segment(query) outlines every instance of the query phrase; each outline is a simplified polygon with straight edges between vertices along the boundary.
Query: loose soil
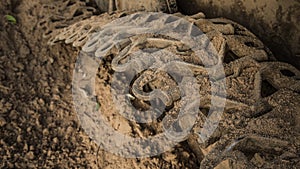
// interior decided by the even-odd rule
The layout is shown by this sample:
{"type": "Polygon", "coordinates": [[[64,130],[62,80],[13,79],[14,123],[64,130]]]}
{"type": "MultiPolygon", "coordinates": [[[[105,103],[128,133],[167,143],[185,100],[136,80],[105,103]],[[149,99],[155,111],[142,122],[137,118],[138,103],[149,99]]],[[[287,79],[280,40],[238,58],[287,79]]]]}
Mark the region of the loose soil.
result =
{"type": "MultiPolygon", "coordinates": [[[[120,157],[100,149],[97,145],[83,130],[80,125],[73,107],[72,94],[72,75],[79,49],[60,43],[53,46],[49,46],[45,37],[51,33],[47,24],[47,16],[52,16],[53,8],[44,4],[51,4],[50,0],[37,1],[33,0],[8,0],[0,2],[0,39],[0,94],[0,168],[119,168],[199,168],[200,163],[196,148],[186,141],[179,144],[171,151],[155,157],[136,159],[129,159],[120,157]],[[17,24],[10,23],[3,17],[8,14],[17,18],[17,24]]],[[[232,119],[232,123],[242,123],[241,128],[245,128],[251,133],[257,133],[282,139],[287,138],[290,149],[295,150],[284,155],[287,157],[279,159],[286,159],[275,163],[282,168],[299,167],[299,142],[295,141],[299,136],[299,114],[287,116],[276,112],[289,112],[287,108],[283,110],[274,111],[273,116],[251,120],[247,119],[239,119],[240,115],[227,113],[224,118],[232,119]],[[279,124],[278,119],[284,119],[279,124]]],[[[278,153],[270,157],[273,152],[256,153],[250,148],[251,144],[242,143],[238,149],[247,155],[246,159],[251,160],[259,166],[263,166],[268,161],[273,164],[275,158],[283,155],[278,153]],[[243,150],[243,146],[248,147],[243,150]]],[[[64,17],[66,26],[84,18],[99,14],[97,10],[84,11],[84,16],[74,8],[74,13],[64,17]]],[[[74,1],[59,0],[55,2],[55,6],[63,6],[67,3],[74,4],[74,1]]],[[[296,98],[300,100],[298,95],[282,92],[286,98],[296,98]]],[[[95,9],[95,4],[87,0],[81,2],[95,9]]],[[[275,96],[273,104],[284,104],[282,100],[277,101],[275,96]]],[[[219,133],[226,133],[220,126],[219,133]]],[[[257,144],[253,143],[253,147],[260,148],[257,144]]],[[[234,124],[220,124],[225,126],[229,126],[234,124]]],[[[51,18],[54,23],[57,18],[51,18]]],[[[231,127],[224,127],[229,131],[231,127]]],[[[61,25],[54,25],[58,27],[64,27],[61,25]]],[[[257,137],[251,139],[258,141],[257,137]]],[[[108,87],[105,92],[109,93],[108,87]]],[[[264,145],[268,145],[263,140],[264,145]]]]}

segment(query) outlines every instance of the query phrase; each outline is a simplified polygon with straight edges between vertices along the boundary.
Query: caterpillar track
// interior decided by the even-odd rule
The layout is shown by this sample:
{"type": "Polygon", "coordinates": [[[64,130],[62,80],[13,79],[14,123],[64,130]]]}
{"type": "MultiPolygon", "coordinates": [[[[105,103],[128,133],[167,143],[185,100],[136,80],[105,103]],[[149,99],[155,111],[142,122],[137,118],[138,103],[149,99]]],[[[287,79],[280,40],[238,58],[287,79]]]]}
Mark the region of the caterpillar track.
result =
{"type": "MultiPolygon", "coordinates": [[[[160,13],[152,13],[116,12],[112,14],[106,13],[79,21],[64,28],[53,29],[49,42],[51,45],[62,42],[81,48],[84,52],[92,53],[93,57],[102,59],[99,72],[96,78],[96,90],[97,102],[101,103],[101,110],[105,117],[116,116],[133,128],[125,134],[143,137],[148,137],[154,133],[163,131],[163,127],[148,125],[134,124],[117,113],[121,112],[130,111],[130,109],[117,109],[111,106],[115,104],[112,99],[107,99],[114,94],[109,92],[104,96],[99,91],[110,88],[113,81],[113,72],[120,72],[125,73],[133,65],[127,63],[138,56],[130,55],[138,50],[142,50],[152,47],[166,50],[179,58],[178,71],[182,65],[189,68],[196,78],[195,85],[201,86],[200,95],[199,116],[188,137],[188,144],[200,163],[200,168],[291,168],[299,166],[299,131],[300,71],[287,63],[278,62],[268,48],[251,32],[239,24],[224,18],[207,19],[202,12],[192,16],[185,16],[179,13],[171,15],[164,15],[160,13]],[[121,45],[118,40],[124,37],[121,33],[130,31],[125,27],[133,24],[143,27],[149,27],[162,24],[162,33],[164,28],[187,28],[189,37],[192,33],[193,25],[198,28],[208,37],[219,56],[211,64],[221,63],[224,68],[224,77],[217,77],[226,81],[226,98],[222,97],[216,98],[227,102],[218,127],[210,138],[204,142],[198,137],[205,120],[212,114],[208,113],[211,106],[211,84],[209,80],[209,71],[205,68],[203,60],[197,58],[190,48],[185,48],[180,40],[144,32],[136,28],[135,33],[141,31],[137,34],[124,39],[128,42],[121,45]],[[118,26],[124,24],[124,28],[116,27],[120,33],[112,34],[115,36],[104,36],[100,30],[107,30],[109,35],[111,29],[104,26],[116,20],[130,15],[129,21],[125,19],[124,23],[114,23],[118,26]],[[182,22],[181,18],[186,20],[189,22],[182,22]],[[123,51],[125,54],[119,58],[123,51]]],[[[167,116],[177,116],[181,105],[181,97],[175,82],[168,73],[159,72],[155,73],[143,72],[134,75],[134,81],[127,85],[132,89],[133,104],[136,109],[142,110],[149,109],[150,96],[146,94],[156,89],[162,91],[166,96],[159,96],[168,107],[164,112],[167,116]]],[[[141,67],[150,62],[134,62],[136,67],[141,67]]],[[[121,107],[126,107],[125,103],[119,98],[121,107]]],[[[119,84],[120,91],[126,91],[125,87],[119,84]]],[[[184,128],[180,123],[179,127],[184,128]]]]}

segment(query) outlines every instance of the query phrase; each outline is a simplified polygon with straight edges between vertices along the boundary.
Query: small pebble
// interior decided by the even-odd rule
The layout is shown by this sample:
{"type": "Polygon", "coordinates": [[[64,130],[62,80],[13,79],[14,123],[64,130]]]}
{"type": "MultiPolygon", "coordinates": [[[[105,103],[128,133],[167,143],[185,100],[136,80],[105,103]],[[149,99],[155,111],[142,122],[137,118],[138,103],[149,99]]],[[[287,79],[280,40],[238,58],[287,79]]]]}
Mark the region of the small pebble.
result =
{"type": "Polygon", "coordinates": [[[30,151],[26,154],[25,158],[32,160],[35,158],[34,153],[31,151],[30,151]]]}
{"type": "Polygon", "coordinates": [[[52,111],[53,111],[55,107],[54,102],[51,101],[49,106],[49,110],[52,111]]]}
{"type": "Polygon", "coordinates": [[[44,106],[45,104],[44,100],[41,98],[38,100],[38,102],[40,106],[44,106]]]}
{"type": "Polygon", "coordinates": [[[6,120],[2,117],[0,117],[0,127],[2,127],[7,124],[6,120]]]}
{"type": "Polygon", "coordinates": [[[52,152],[51,150],[48,150],[47,155],[49,158],[51,156],[52,152]]]}
{"type": "Polygon", "coordinates": [[[265,162],[263,158],[257,153],[256,153],[252,159],[251,162],[252,162],[257,166],[260,168],[264,165],[265,162]]]}
{"type": "Polygon", "coordinates": [[[54,61],[55,60],[51,57],[49,57],[49,62],[52,64],[54,61]]]}
{"type": "Polygon", "coordinates": [[[12,120],[16,120],[18,117],[18,112],[14,110],[12,110],[9,115],[9,118],[12,120]]]}
{"type": "Polygon", "coordinates": [[[43,130],[43,134],[44,136],[48,136],[49,134],[49,130],[47,128],[43,130]]]}
{"type": "Polygon", "coordinates": [[[162,156],[165,161],[170,162],[174,160],[177,156],[177,155],[170,153],[164,153],[163,156],[162,156]]]}
{"type": "Polygon", "coordinates": [[[54,100],[60,100],[62,98],[58,95],[54,94],[53,97],[54,100]]]}
{"type": "Polygon", "coordinates": [[[183,150],[182,155],[185,159],[189,159],[190,155],[188,152],[184,151],[183,150]]]}
{"type": "Polygon", "coordinates": [[[25,143],[23,149],[26,153],[28,150],[28,145],[29,144],[25,143]]]}
{"type": "Polygon", "coordinates": [[[231,167],[230,168],[231,164],[230,166],[230,160],[228,159],[226,160],[225,160],[218,164],[214,169],[230,169],[231,167]]]}
{"type": "Polygon", "coordinates": [[[21,141],[23,140],[21,135],[20,134],[17,138],[17,142],[19,143],[23,142],[21,141]]]}
{"type": "Polygon", "coordinates": [[[34,146],[31,145],[29,148],[30,151],[33,151],[34,150],[34,146]]]}
{"type": "Polygon", "coordinates": [[[31,127],[28,127],[26,130],[28,133],[31,132],[31,127]]]}
{"type": "Polygon", "coordinates": [[[56,145],[59,141],[57,137],[56,136],[53,140],[53,141],[56,145]]]}

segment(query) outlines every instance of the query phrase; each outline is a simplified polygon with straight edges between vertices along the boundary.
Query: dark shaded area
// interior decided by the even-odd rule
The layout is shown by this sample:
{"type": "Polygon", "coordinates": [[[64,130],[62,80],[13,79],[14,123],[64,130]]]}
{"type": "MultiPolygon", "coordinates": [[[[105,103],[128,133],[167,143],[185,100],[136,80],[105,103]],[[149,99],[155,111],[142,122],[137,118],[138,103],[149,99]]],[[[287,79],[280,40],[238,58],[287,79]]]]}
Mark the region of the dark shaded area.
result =
{"type": "Polygon", "coordinates": [[[289,70],[286,69],[284,70],[279,71],[285,76],[290,77],[294,77],[295,75],[295,73],[294,73],[289,70]]]}
{"type": "Polygon", "coordinates": [[[262,97],[266,97],[270,96],[276,92],[277,92],[277,89],[270,84],[267,80],[263,80],[262,82],[261,95],[262,97]]]}

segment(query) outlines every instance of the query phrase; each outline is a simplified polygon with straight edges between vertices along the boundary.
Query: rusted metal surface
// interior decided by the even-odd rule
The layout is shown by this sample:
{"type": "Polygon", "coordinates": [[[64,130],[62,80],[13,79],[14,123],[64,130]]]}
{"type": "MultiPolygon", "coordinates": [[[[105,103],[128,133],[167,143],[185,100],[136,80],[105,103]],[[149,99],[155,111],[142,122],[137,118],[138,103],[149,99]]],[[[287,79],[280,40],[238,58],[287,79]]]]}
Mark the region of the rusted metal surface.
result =
{"type": "Polygon", "coordinates": [[[193,14],[202,11],[209,17],[225,17],[235,21],[247,27],[259,37],[273,52],[279,60],[289,62],[300,69],[300,1],[298,0],[177,0],[177,3],[181,11],[186,14],[193,14]]]}

